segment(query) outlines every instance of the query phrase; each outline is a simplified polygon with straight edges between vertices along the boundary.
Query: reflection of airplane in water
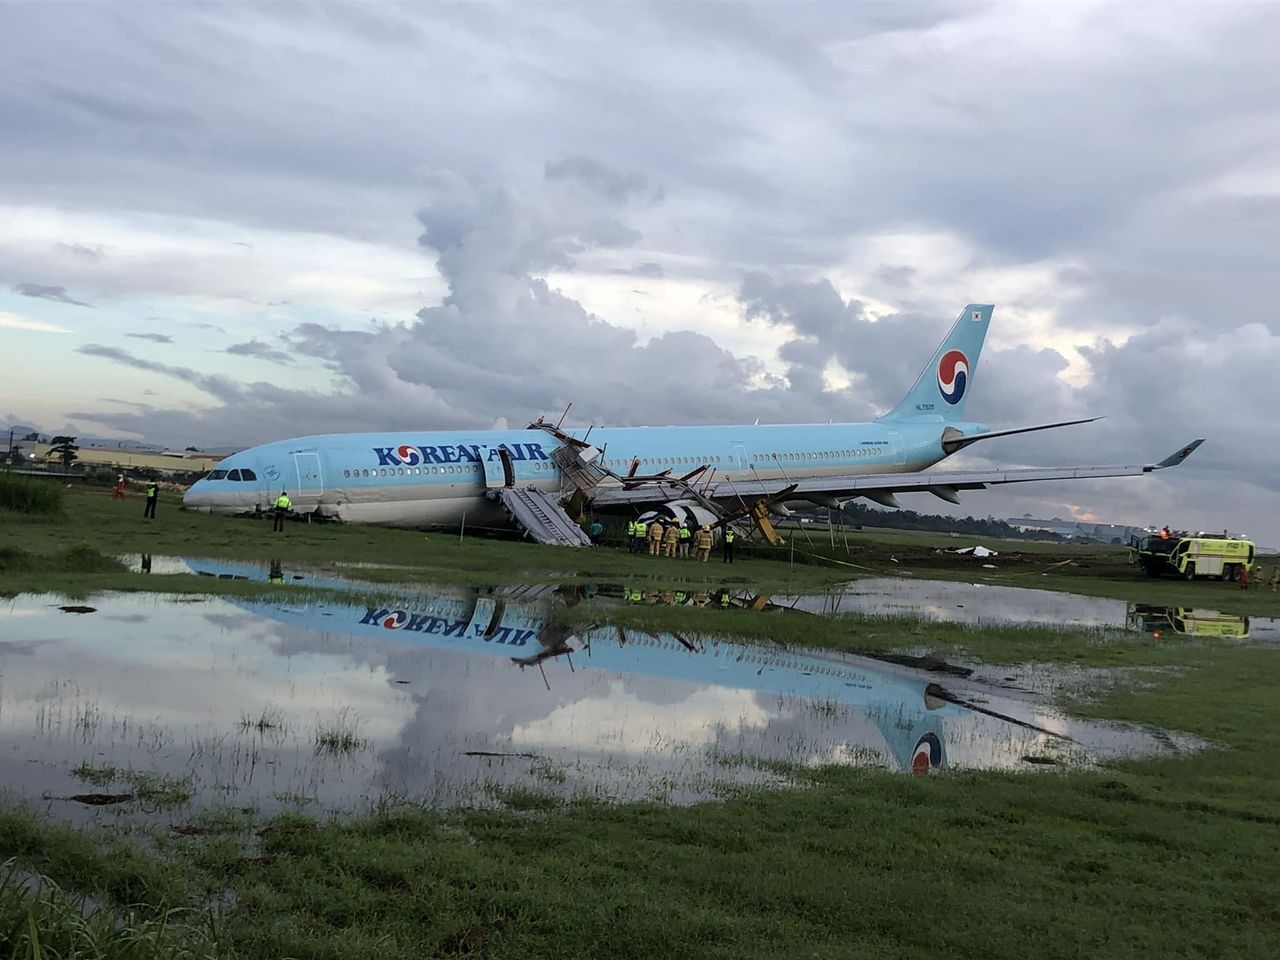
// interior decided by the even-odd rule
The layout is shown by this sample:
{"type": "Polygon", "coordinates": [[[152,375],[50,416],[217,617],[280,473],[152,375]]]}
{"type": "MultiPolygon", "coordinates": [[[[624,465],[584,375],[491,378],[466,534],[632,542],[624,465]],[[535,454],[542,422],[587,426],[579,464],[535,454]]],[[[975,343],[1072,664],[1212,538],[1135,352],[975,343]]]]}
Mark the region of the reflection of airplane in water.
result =
{"type": "MultiPolygon", "coordinates": [[[[554,609],[567,598],[554,588],[535,588],[532,597],[474,590],[433,588],[434,592],[413,599],[372,606],[308,599],[295,607],[253,598],[229,597],[225,600],[272,621],[325,633],[410,643],[438,649],[503,657],[522,668],[537,668],[550,687],[546,667],[560,661],[570,670],[597,669],[777,695],[855,708],[878,729],[884,745],[868,744],[890,758],[896,767],[922,775],[947,766],[947,737],[971,736],[974,721],[999,722],[1003,739],[1035,740],[1044,734],[1068,743],[1070,738],[1036,725],[1026,704],[1009,701],[1013,711],[1027,714],[1023,719],[953,694],[924,672],[867,657],[831,656],[771,646],[605,626],[572,627],[555,619],[554,609]]],[[[210,576],[263,579],[262,569],[216,561],[189,560],[192,570],[210,576]]],[[[350,591],[367,589],[368,585],[307,577],[305,585],[350,591]]],[[[580,598],[579,588],[570,588],[569,602],[580,598]]],[[[273,579],[281,574],[273,564],[273,579]]]]}
{"type": "Polygon", "coordinates": [[[1130,606],[1130,623],[1133,628],[1158,635],[1163,632],[1221,638],[1244,639],[1249,638],[1250,622],[1248,617],[1230,614],[1208,609],[1155,606],[1137,603],[1130,606]]]}

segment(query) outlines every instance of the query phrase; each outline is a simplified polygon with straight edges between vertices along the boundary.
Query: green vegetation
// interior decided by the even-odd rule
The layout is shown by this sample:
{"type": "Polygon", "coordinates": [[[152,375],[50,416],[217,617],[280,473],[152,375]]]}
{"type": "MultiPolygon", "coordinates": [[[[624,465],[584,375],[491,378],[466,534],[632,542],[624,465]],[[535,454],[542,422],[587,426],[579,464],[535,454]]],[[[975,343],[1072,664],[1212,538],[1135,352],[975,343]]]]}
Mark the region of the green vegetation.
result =
{"type": "Polygon", "coordinates": [[[119,561],[104,555],[94,548],[86,546],[75,546],[50,555],[36,554],[19,548],[9,547],[0,547],[0,575],[7,574],[98,574],[123,573],[125,568],[119,561]]]}
{"type": "MultiPolygon", "coordinates": [[[[0,851],[72,888],[133,905],[133,923],[165,917],[173,908],[196,908],[228,888],[236,898],[219,912],[215,940],[198,940],[195,917],[189,943],[214,943],[228,957],[476,956],[492,957],[773,957],[793,954],[848,957],[980,956],[986,958],[1275,956],[1280,934],[1280,782],[1274,776],[1277,747],[1263,732],[1279,720],[1280,659],[1270,650],[1224,647],[1205,651],[1197,669],[1162,675],[1157,687],[1118,692],[1081,710],[1187,729],[1224,746],[1191,755],[1055,773],[952,773],[923,780],[866,768],[787,768],[802,789],[727,791],[727,800],[690,807],[555,800],[530,787],[495,789],[501,808],[441,813],[405,808],[341,823],[288,815],[257,825],[231,815],[157,838],[161,852],[147,856],[107,835],[52,827],[22,812],[0,811],[0,851]]],[[[0,906],[0,929],[17,929],[22,913],[0,906]]],[[[182,956],[159,946],[130,956],[182,956]]]]}
{"type": "Polygon", "coordinates": [[[67,490],[57,482],[7,474],[0,474],[0,519],[7,512],[30,518],[59,518],[63,513],[67,490]]]}
{"type": "Polygon", "coordinates": [[[72,776],[84,783],[101,788],[120,784],[131,788],[136,798],[147,802],[158,809],[184,806],[191,800],[193,785],[191,777],[174,777],[155,773],[105,766],[94,766],[85,762],[70,771],[72,776]]]}
{"type": "Polygon", "coordinates": [[[139,912],[133,909],[105,909],[92,904],[82,895],[68,894],[47,877],[32,876],[19,870],[16,862],[0,863],[0,955],[13,958],[77,958],[81,960],[128,960],[163,957],[178,960],[200,960],[225,956],[217,946],[207,914],[198,914],[203,926],[197,927],[188,924],[188,911],[139,912]]]}

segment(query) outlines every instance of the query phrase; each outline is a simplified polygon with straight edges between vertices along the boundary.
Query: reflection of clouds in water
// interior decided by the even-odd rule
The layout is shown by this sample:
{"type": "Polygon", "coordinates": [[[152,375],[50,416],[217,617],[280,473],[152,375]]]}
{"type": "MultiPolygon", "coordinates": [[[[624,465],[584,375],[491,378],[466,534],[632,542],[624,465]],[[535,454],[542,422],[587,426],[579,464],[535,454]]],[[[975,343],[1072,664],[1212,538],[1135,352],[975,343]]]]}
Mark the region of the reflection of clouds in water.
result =
{"type": "Polygon", "coordinates": [[[621,682],[612,679],[603,693],[558,705],[537,723],[517,725],[511,732],[511,743],[528,748],[598,750],[639,755],[656,750],[665,751],[676,745],[705,746],[714,742],[726,731],[766,726],[771,716],[760,704],[754,692],[719,688],[695,689],[676,704],[660,705],[641,699],[625,689],[621,682]]]}
{"type": "Polygon", "coordinates": [[[777,602],[815,613],[835,612],[893,616],[911,616],[930,620],[965,623],[1036,623],[1040,624],[1125,627],[1129,608],[1126,602],[1043,590],[963,582],[874,577],[853,582],[840,594],[804,597],[777,597],[777,602]]]}

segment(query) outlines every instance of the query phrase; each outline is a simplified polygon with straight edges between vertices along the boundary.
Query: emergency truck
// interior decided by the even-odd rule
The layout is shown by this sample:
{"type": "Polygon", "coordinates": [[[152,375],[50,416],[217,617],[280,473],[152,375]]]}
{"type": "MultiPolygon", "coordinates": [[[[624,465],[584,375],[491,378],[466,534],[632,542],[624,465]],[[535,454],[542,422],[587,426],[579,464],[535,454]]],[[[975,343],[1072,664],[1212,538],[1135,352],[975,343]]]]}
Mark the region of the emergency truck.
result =
{"type": "Polygon", "coordinates": [[[1210,577],[1225,580],[1238,580],[1241,569],[1253,570],[1256,545],[1251,541],[1244,539],[1173,533],[1166,535],[1154,533],[1138,537],[1132,537],[1130,543],[1130,561],[1139,565],[1149,577],[1157,577],[1163,574],[1172,574],[1191,580],[1201,577],[1210,577]]]}

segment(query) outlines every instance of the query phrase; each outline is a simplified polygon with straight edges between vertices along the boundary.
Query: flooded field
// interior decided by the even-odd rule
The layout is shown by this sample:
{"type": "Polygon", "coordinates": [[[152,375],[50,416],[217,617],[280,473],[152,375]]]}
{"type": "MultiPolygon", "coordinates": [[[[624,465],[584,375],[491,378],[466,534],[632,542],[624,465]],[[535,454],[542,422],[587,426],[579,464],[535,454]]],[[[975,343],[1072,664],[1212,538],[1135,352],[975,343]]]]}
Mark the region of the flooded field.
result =
{"type": "MultiPolygon", "coordinates": [[[[863,764],[922,774],[950,767],[1034,769],[1104,757],[1178,751],[1190,745],[1162,733],[1077,722],[1023,693],[864,657],[827,655],[675,634],[651,634],[610,627],[572,631],[554,619],[557,604],[584,599],[572,589],[534,588],[485,591],[436,589],[400,606],[131,594],[104,595],[77,605],[38,595],[22,595],[0,607],[0,782],[10,798],[36,801],[56,816],[72,818],[227,807],[356,812],[402,802],[440,807],[488,803],[519,787],[557,795],[683,801],[725,794],[743,784],[784,782],[790,767],[828,763],[863,764]]],[[[272,571],[290,581],[306,575],[272,571]]]]}
{"type": "MultiPolygon", "coordinates": [[[[819,615],[854,613],[870,616],[903,617],[977,625],[1005,624],[1126,629],[1142,632],[1184,634],[1229,639],[1280,640],[1280,618],[1244,616],[1206,607],[1155,605],[1053,591],[985,584],[910,578],[874,577],[855,580],[835,590],[805,595],[772,595],[735,586],[716,591],[668,589],[642,590],[607,584],[577,586],[576,599],[662,605],[730,606],[764,611],[793,610],[819,615]]],[[[360,586],[359,581],[300,569],[284,569],[279,563],[251,564],[178,557],[154,557],[134,554],[121,557],[131,568],[159,573],[191,573],[224,579],[247,579],[348,589],[360,586]]],[[[548,595],[567,588],[531,584],[522,588],[506,588],[529,596],[548,595]]],[[[1230,587],[1224,584],[1223,605],[1228,607],[1231,597],[1230,587]]],[[[365,564],[347,566],[357,572],[365,564]]]]}

